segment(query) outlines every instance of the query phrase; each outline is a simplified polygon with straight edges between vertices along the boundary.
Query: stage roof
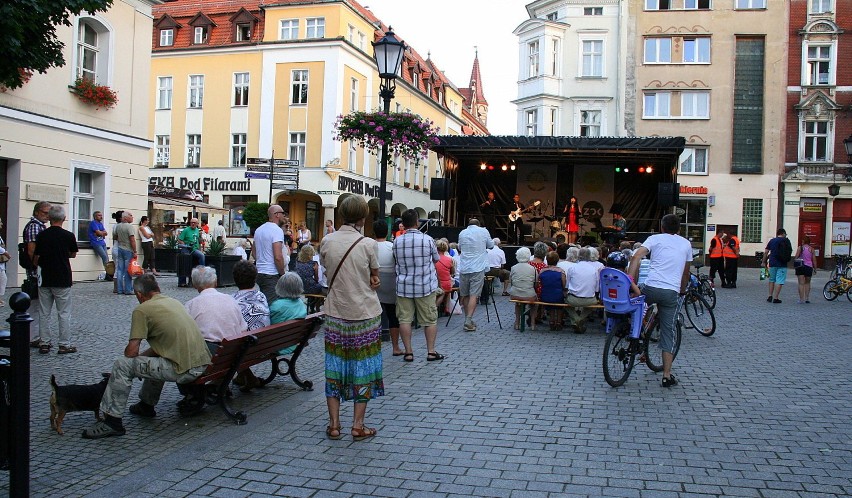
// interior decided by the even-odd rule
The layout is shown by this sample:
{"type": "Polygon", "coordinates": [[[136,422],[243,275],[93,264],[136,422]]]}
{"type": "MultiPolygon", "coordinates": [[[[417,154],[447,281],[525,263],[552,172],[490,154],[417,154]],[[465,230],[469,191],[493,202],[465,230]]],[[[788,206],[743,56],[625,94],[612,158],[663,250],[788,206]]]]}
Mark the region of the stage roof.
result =
{"type": "Polygon", "coordinates": [[[509,159],[517,161],[538,161],[542,162],[561,161],[583,162],[583,163],[655,160],[676,161],[683,150],[686,140],[682,137],[566,137],[534,136],[439,136],[440,143],[431,149],[439,154],[453,157],[461,162],[503,159],[509,159]]]}

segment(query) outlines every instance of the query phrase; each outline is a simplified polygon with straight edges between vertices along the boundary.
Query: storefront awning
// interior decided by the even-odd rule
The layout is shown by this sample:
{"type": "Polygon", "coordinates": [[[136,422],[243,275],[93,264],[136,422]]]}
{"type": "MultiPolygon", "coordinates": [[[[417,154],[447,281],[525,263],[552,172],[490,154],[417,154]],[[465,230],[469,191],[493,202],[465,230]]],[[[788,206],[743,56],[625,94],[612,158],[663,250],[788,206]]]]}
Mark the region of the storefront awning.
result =
{"type": "Polygon", "coordinates": [[[214,206],[203,202],[186,199],[180,199],[156,196],[149,196],[148,199],[154,209],[171,210],[192,210],[207,213],[228,213],[227,209],[214,206]]]}

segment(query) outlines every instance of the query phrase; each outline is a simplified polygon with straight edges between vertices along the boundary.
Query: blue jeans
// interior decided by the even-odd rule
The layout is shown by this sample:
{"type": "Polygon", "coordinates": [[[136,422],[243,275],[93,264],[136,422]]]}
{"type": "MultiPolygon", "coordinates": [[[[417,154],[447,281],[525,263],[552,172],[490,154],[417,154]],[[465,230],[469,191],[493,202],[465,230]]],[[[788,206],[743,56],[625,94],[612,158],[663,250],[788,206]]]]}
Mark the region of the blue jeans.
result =
{"type": "Polygon", "coordinates": [[[95,253],[102,261],[105,267],[109,260],[107,254],[105,245],[92,245],[92,248],[95,253]]]}
{"type": "Polygon", "coordinates": [[[117,258],[115,263],[116,269],[115,268],[117,287],[117,294],[129,294],[133,293],[132,279],[128,271],[129,263],[132,258],[133,254],[131,250],[127,250],[119,247],[116,254],[117,258]]]}
{"type": "MultiPolygon", "coordinates": [[[[193,263],[197,261],[197,265],[193,265],[193,267],[199,265],[204,266],[206,261],[205,254],[201,251],[197,249],[181,248],[181,254],[191,254],[193,259],[193,263]]],[[[179,275],[179,285],[186,285],[185,278],[179,275]]]]}

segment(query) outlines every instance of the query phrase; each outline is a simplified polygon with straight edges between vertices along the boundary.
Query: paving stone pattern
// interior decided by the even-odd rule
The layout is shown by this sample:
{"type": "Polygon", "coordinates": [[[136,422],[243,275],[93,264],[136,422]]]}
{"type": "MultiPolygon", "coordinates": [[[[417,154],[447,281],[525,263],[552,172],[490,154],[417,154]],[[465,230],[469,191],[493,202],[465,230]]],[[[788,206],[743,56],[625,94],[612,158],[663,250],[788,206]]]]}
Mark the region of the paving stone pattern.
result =
{"type": "MultiPolygon", "coordinates": [[[[581,336],[567,331],[512,331],[513,309],[505,297],[496,298],[504,329],[499,330],[492,312],[490,325],[481,306],[477,312],[478,332],[462,332],[462,317],[440,320],[437,350],[448,356],[444,362],[428,362],[421,330],[415,330],[415,363],[404,363],[385,346],[385,396],[368,404],[367,423],[380,431],[375,439],[354,443],[348,433],[353,406],[345,403],[342,415],[345,437],[338,441],[326,440],[322,337],[313,340],[300,361],[300,375],[315,382],[315,391],[302,392],[286,377],[250,394],[235,393],[234,404],[248,412],[248,425],[235,426],[214,406],[195,418],[180,418],[176,410],[177,388],[166,386],[154,420],[125,416],[127,436],[97,441],[82,440],[79,433],[94,421],[92,413],[70,413],[64,422],[65,437],[49,429],[49,375],[55,373],[60,383],[94,383],[124,349],[135,297],[114,295],[108,282],[75,284],[73,324],[78,355],[32,354],[31,471],[33,496],[213,496],[218,497],[271,496],[341,497],[348,496],[721,496],[847,496],[852,494],[852,401],[849,367],[852,362],[851,304],[843,297],[829,303],[819,295],[828,273],[817,274],[810,304],[797,304],[794,280],[784,287],[781,305],[766,303],[766,287],[754,269],[741,269],[739,289],[718,289],[717,333],[708,339],[686,329],[674,370],[682,384],[670,389],[661,388],[659,375],[638,364],[625,385],[613,390],[604,381],[600,362],[605,335],[597,323],[581,336]]],[[[161,279],[165,293],[184,301],[196,294],[192,289],[177,289],[174,276],[161,279]]],[[[8,489],[8,474],[0,474],[0,487],[8,489]]]]}

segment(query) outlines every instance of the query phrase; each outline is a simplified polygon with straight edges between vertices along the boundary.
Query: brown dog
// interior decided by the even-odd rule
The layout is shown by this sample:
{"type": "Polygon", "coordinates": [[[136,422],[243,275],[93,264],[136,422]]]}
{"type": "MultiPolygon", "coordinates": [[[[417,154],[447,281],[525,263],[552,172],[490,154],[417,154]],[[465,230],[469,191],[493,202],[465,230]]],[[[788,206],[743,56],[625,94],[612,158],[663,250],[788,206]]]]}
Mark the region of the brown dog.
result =
{"type": "Polygon", "coordinates": [[[52,428],[56,430],[58,434],[63,435],[62,424],[66,413],[77,411],[94,411],[97,420],[101,420],[99,407],[109,379],[110,373],[102,373],[103,381],[92,385],[71,385],[61,386],[57,385],[54,374],[51,378],[52,393],[50,399],[51,414],[50,419],[52,428]]]}

